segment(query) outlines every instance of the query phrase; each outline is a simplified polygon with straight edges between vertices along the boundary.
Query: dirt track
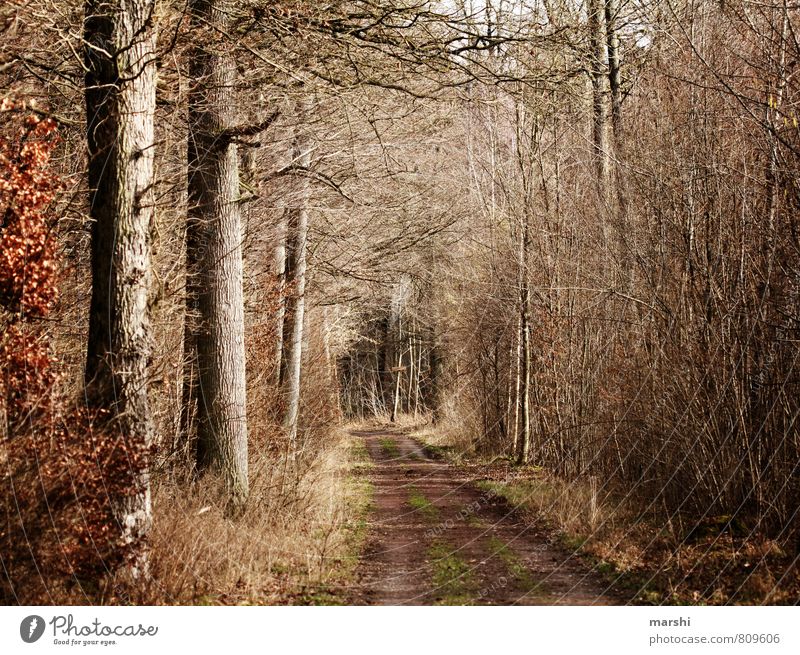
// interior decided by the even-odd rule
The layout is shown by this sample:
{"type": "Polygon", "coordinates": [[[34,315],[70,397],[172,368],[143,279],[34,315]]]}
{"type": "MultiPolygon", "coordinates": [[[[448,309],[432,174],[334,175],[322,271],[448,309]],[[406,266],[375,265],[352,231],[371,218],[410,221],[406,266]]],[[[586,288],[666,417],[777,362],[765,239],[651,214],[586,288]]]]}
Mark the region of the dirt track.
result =
{"type": "Polygon", "coordinates": [[[519,520],[505,502],[475,487],[456,467],[429,457],[416,441],[399,431],[367,430],[352,433],[364,440],[373,464],[368,476],[374,487],[373,507],[369,520],[368,544],[359,571],[359,590],[352,601],[359,604],[422,605],[432,604],[549,605],[617,604],[619,600],[605,591],[605,586],[565,552],[549,544],[545,536],[519,520]]]}

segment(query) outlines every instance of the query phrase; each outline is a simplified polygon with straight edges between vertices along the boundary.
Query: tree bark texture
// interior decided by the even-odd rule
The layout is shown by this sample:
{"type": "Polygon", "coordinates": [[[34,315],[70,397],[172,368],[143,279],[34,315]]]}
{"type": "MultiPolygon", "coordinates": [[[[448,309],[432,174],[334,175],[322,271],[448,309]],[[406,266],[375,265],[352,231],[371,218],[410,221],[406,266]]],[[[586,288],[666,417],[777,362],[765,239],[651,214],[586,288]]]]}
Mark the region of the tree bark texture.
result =
{"type": "Polygon", "coordinates": [[[619,35],[618,23],[619,15],[619,0],[605,0],[604,8],[605,14],[605,23],[608,59],[608,75],[611,104],[611,124],[614,144],[616,148],[622,139],[622,84],[619,35]]]}
{"type": "MultiPolygon", "coordinates": [[[[284,370],[282,377],[286,409],[284,417],[284,429],[291,446],[296,448],[300,410],[301,372],[304,329],[307,242],[310,186],[307,177],[297,177],[298,187],[295,205],[286,212],[286,229],[285,278],[288,289],[283,326],[283,339],[284,355],[282,359],[284,370]]],[[[306,108],[302,103],[297,115],[298,125],[294,130],[292,159],[293,164],[306,170],[310,169],[311,159],[310,141],[307,131],[302,124],[307,114],[306,108]]]]}
{"type": "Polygon", "coordinates": [[[528,462],[531,446],[530,389],[532,358],[530,336],[530,292],[529,279],[530,233],[529,218],[526,212],[523,218],[523,223],[520,236],[519,253],[519,342],[522,346],[518,350],[523,359],[518,364],[520,379],[517,386],[519,393],[518,404],[520,408],[521,430],[518,442],[517,460],[521,465],[528,462]]]}
{"type": "Polygon", "coordinates": [[[590,77],[592,89],[593,121],[593,142],[595,153],[598,185],[601,197],[610,198],[611,154],[609,140],[609,117],[608,104],[609,88],[608,65],[608,47],[606,35],[606,27],[605,8],[603,0],[589,0],[588,11],[589,44],[590,52],[590,77]]]}
{"type": "Polygon", "coordinates": [[[229,134],[235,119],[234,87],[236,75],[235,65],[228,53],[231,45],[218,37],[218,31],[225,31],[228,21],[229,0],[194,0],[190,6],[193,31],[197,36],[190,66],[188,172],[189,207],[187,225],[187,373],[196,370],[196,380],[184,384],[196,411],[197,468],[219,470],[225,478],[233,504],[241,504],[248,494],[248,451],[247,434],[241,213],[239,203],[238,149],[229,134]]]}
{"type": "Polygon", "coordinates": [[[283,383],[285,371],[284,360],[284,329],[286,310],[286,251],[287,227],[285,213],[279,221],[277,233],[277,242],[274,252],[275,282],[278,296],[278,305],[275,318],[275,346],[274,355],[275,383],[280,387],[283,383]]]}
{"type": "MultiPolygon", "coordinates": [[[[90,196],[92,285],[87,356],[85,372],[86,398],[90,407],[108,412],[109,424],[124,440],[128,453],[146,453],[154,434],[148,397],[147,370],[151,349],[148,302],[152,271],[150,230],[154,215],[154,122],[156,79],[155,52],[156,41],[155,0],[88,0],[85,4],[84,34],[85,44],[85,99],[87,116],[88,178],[90,196]]],[[[132,467],[136,492],[115,502],[115,511],[126,542],[131,544],[147,534],[152,519],[148,473],[145,465],[132,467]]]]}

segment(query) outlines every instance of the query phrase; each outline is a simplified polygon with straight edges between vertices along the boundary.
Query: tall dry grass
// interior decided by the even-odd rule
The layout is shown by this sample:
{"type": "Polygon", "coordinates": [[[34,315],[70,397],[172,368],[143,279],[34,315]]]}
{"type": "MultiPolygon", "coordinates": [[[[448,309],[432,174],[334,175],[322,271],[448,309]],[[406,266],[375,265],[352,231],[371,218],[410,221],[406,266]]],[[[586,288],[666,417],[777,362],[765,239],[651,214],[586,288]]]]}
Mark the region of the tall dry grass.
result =
{"type": "Polygon", "coordinates": [[[160,604],[262,604],[315,602],[322,594],[335,595],[342,592],[354,562],[352,535],[359,520],[359,503],[354,501],[355,490],[349,476],[351,444],[347,434],[340,430],[329,433],[329,445],[316,453],[314,457],[302,462],[268,453],[257,453],[251,459],[251,492],[243,513],[235,517],[226,514],[224,495],[220,482],[210,475],[193,482],[167,476],[154,482],[154,523],[151,535],[153,579],[144,591],[142,601],[160,604]]]}

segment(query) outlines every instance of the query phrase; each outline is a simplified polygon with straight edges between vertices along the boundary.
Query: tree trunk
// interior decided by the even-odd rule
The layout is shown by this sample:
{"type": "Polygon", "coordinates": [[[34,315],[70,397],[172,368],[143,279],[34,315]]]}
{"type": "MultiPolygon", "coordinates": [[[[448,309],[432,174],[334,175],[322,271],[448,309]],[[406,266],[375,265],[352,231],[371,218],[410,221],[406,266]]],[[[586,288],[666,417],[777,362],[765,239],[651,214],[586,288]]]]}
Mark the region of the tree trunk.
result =
{"type": "Polygon", "coordinates": [[[430,366],[430,397],[432,421],[434,425],[440,422],[442,415],[441,379],[442,367],[442,361],[438,339],[438,332],[434,326],[432,331],[430,352],[429,356],[430,366]]]}
{"type": "Polygon", "coordinates": [[[395,422],[398,414],[401,388],[400,371],[402,364],[402,299],[401,286],[396,286],[393,293],[395,294],[391,301],[388,323],[387,340],[389,346],[386,350],[388,362],[387,368],[390,373],[390,384],[388,388],[391,394],[390,401],[391,410],[390,421],[395,422]]]}
{"type": "Polygon", "coordinates": [[[390,386],[390,372],[391,364],[388,360],[387,354],[388,326],[388,318],[382,317],[377,326],[375,337],[375,361],[377,396],[375,414],[386,413],[388,406],[388,396],[389,392],[387,387],[390,386]]]}
{"type": "Polygon", "coordinates": [[[274,253],[275,275],[276,286],[278,295],[278,306],[276,311],[275,324],[275,379],[276,384],[280,387],[283,383],[283,377],[285,373],[284,354],[284,330],[286,310],[286,287],[287,225],[285,212],[279,221],[277,233],[277,242],[274,253]]]}
{"type": "MultiPolygon", "coordinates": [[[[287,211],[287,236],[285,262],[287,284],[290,288],[286,303],[283,338],[284,354],[282,363],[285,368],[282,377],[286,408],[284,419],[284,429],[292,448],[296,448],[300,405],[301,371],[305,303],[306,263],[308,228],[308,209],[310,188],[307,177],[299,177],[296,206],[287,211]]],[[[301,107],[297,118],[298,122],[293,141],[293,164],[308,170],[311,162],[310,140],[306,131],[302,126],[306,113],[305,108],[301,107]]]]}
{"type": "Polygon", "coordinates": [[[187,226],[187,306],[189,322],[187,352],[196,359],[197,383],[184,385],[194,395],[189,399],[197,405],[197,465],[200,470],[210,468],[222,472],[234,505],[243,504],[248,492],[248,479],[242,251],[241,246],[241,217],[239,203],[238,149],[226,131],[233,127],[235,66],[225,51],[230,45],[219,41],[216,31],[207,30],[208,24],[224,32],[228,21],[229,0],[194,0],[191,4],[193,32],[198,43],[193,52],[190,66],[188,175],[189,207],[187,226]]]}
{"type": "Polygon", "coordinates": [[[398,358],[397,369],[395,375],[395,380],[394,393],[391,417],[390,418],[390,422],[395,423],[397,418],[399,409],[401,388],[401,378],[403,370],[402,367],[402,351],[401,349],[398,358]]]}
{"type": "Polygon", "coordinates": [[[424,354],[423,349],[423,341],[420,336],[418,343],[417,352],[417,360],[414,384],[414,413],[416,419],[420,408],[421,400],[421,375],[423,364],[423,358],[424,354]]]}
{"type": "Polygon", "coordinates": [[[529,218],[526,212],[523,218],[522,232],[520,236],[519,255],[519,321],[522,362],[520,364],[521,372],[519,388],[521,408],[521,432],[518,445],[517,460],[519,464],[527,463],[529,457],[531,442],[530,400],[531,358],[530,329],[530,309],[529,264],[530,237],[529,218]]]}
{"type": "MultiPolygon", "coordinates": [[[[613,157],[613,163],[609,161],[607,199],[610,203],[616,203],[613,209],[616,224],[618,256],[620,262],[624,262],[629,257],[626,245],[626,233],[627,201],[622,166],[620,161],[623,143],[622,106],[622,86],[619,31],[619,18],[620,5],[619,0],[605,0],[604,11],[606,36],[609,91],[610,95],[611,127],[612,136],[610,145],[609,160],[613,157]]],[[[630,289],[632,282],[632,270],[620,270],[619,281],[624,290],[630,289]]]]}
{"type": "Polygon", "coordinates": [[[514,365],[514,413],[512,433],[512,444],[511,453],[515,457],[519,449],[520,425],[522,378],[522,350],[523,346],[522,319],[522,314],[519,312],[517,323],[516,343],[514,365]]]}
{"type": "Polygon", "coordinates": [[[611,125],[615,149],[622,139],[622,101],[621,78],[621,68],[618,25],[619,11],[619,0],[605,0],[605,20],[608,66],[608,75],[611,104],[611,125]]]}
{"type": "Polygon", "coordinates": [[[590,49],[590,76],[592,87],[593,115],[593,138],[597,175],[597,181],[601,196],[607,199],[611,197],[610,190],[611,155],[608,130],[609,115],[608,108],[608,48],[605,25],[605,10],[603,0],[589,0],[588,9],[588,22],[590,49]]]}
{"type": "MultiPolygon", "coordinates": [[[[108,412],[111,427],[120,435],[130,456],[147,451],[154,434],[147,391],[147,367],[151,352],[148,298],[151,280],[151,253],[150,230],[154,215],[153,179],[154,171],[154,122],[156,79],[155,52],[156,41],[155,0],[88,0],[85,5],[85,96],[87,116],[88,180],[90,193],[92,285],[85,381],[88,406],[108,412]]],[[[137,493],[115,501],[115,511],[125,542],[132,545],[145,537],[152,521],[148,472],[146,466],[133,474],[137,493]]],[[[136,575],[147,562],[143,553],[133,567],[136,575]]]]}
{"type": "Polygon", "coordinates": [[[406,414],[412,413],[414,390],[414,385],[416,373],[416,354],[414,341],[415,327],[415,323],[412,318],[411,327],[408,338],[409,368],[409,373],[407,377],[406,402],[406,414]]]}

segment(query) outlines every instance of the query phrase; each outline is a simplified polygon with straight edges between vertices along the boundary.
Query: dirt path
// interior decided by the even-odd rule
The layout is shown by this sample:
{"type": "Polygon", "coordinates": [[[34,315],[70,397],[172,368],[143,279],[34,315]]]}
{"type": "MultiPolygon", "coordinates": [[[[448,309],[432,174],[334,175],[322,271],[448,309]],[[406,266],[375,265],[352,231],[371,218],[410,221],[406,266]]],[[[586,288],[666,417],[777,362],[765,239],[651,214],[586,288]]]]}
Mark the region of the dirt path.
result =
{"type": "Polygon", "coordinates": [[[516,519],[505,503],[473,486],[457,468],[437,459],[430,459],[417,442],[400,431],[355,431],[354,435],[363,439],[373,463],[369,473],[374,492],[367,548],[359,570],[359,590],[352,601],[359,604],[442,604],[541,605],[614,604],[620,601],[604,591],[605,586],[562,551],[548,544],[545,537],[516,519]]]}

